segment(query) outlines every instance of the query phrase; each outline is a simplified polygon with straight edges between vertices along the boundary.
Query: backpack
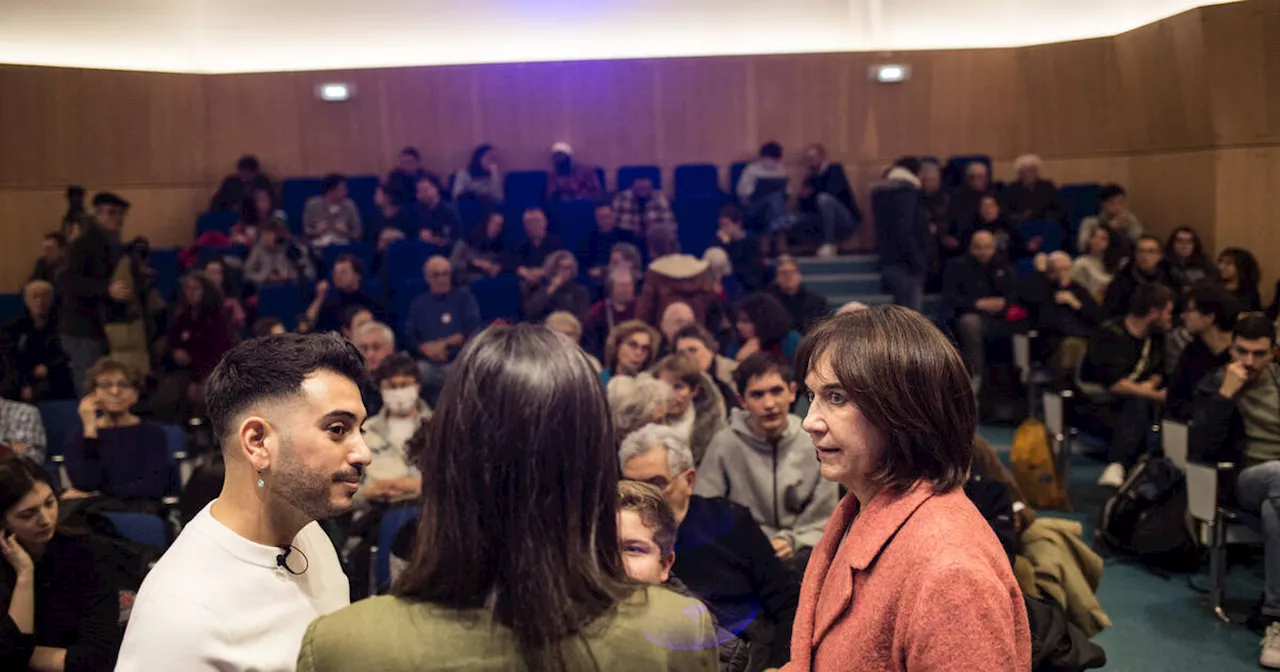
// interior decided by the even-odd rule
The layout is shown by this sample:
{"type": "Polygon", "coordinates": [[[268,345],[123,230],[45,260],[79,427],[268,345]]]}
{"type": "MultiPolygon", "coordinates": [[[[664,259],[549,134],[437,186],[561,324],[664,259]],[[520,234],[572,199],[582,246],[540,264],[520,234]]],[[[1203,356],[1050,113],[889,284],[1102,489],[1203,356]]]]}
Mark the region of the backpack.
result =
{"type": "Polygon", "coordinates": [[[1186,521],[1187,499],[1184,474],[1173,462],[1163,457],[1150,457],[1137,465],[1114,496],[1109,499],[1102,509],[1095,535],[1095,546],[1103,552],[1132,558],[1149,567],[1164,570],[1181,570],[1193,568],[1198,562],[1197,548],[1187,529],[1186,521]]]}
{"type": "Polygon", "coordinates": [[[1047,430],[1043,423],[1033,418],[1020,423],[1014,434],[1011,451],[1011,465],[1014,478],[1030,506],[1034,508],[1065,509],[1068,505],[1066,490],[1056,470],[1047,430]]]}

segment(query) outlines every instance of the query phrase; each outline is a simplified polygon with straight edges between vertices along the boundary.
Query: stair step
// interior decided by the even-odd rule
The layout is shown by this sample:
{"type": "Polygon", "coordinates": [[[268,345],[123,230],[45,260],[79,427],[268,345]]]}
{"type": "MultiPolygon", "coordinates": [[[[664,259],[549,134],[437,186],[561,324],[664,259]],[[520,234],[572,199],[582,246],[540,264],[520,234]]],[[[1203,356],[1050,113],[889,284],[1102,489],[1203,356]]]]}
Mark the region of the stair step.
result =
{"type": "Polygon", "coordinates": [[[879,268],[878,256],[873,254],[866,254],[862,255],[852,255],[829,258],[803,257],[796,259],[804,275],[817,274],[846,273],[859,273],[878,272],[879,268]]]}
{"type": "Polygon", "coordinates": [[[882,282],[880,273],[829,273],[821,274],[804,275],[804,285],[811,290],[823,294],[873,294],[881,291],[882,282]]]}

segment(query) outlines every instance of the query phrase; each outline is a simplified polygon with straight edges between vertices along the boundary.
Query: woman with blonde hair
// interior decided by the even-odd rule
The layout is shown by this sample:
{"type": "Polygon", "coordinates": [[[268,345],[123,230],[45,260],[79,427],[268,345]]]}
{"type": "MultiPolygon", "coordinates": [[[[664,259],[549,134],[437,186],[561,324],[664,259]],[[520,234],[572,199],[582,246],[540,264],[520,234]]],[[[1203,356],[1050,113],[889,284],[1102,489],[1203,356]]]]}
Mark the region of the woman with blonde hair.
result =
{"type": "Polygon", "coordinates": [[[617,375],[634,376],[649,368],[656,356],[661,344],[661,338],[656,329],[639,320],[629,320],[616,326],[607,336],[604,351],[604,368],[600,373],[601,381],[607,385],[611,378],[617,375]]]}
{"type": "Polygon", "coordinates": [[[610,380],[607,386],[607,396],[619,440],[648,424],[666,422],[674,399],[674,392],[671,386],[648,373],[642,373],[635,376],[617,376],[610,380]]]}

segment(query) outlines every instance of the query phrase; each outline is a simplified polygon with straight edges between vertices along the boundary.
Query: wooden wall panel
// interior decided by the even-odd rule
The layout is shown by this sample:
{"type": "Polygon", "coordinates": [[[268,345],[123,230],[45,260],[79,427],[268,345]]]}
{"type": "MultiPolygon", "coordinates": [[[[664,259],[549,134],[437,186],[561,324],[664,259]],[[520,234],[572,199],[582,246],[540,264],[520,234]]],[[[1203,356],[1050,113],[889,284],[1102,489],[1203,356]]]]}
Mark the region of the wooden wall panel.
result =
{"type": "MultiPolygon", "coordinates": [[[[549,146],[556,140],[566,140],[574,144],[570,126],[568,82],[573,64],[550,63],[493,66],[477,69],[479,108],[473,111],[481,120],[480,127],[485,141],[494,144],[505,159],[508,169],[542,167],[547,166],[549,146]]],[[[575,149],[588,159],[591,151],[578,142],[575,149]]]]}
{"type": "Polygon", "coordinates": [[[1172,150],[1212,146],[1212,138],[1204,63],[1204,49],[1199,12],[1189,12],[1114,37],[1120,79],[1117,99],[1095,101],[1100,105],[1114,105],[1128,126],[1128,149],[1140,151],[1172,150]]]}
{"type": "Polygon", "coordinates": [[[1210,150],[1133,156],[1129,162],[1130,177],[1127,184],[1130,204],[1147,231],[1165,238],[1178,226],[1190,226],[1200,232],[1206,246],[1211,249],[1221,244],[1221,238],[1215,230],[1215,182],[1217,178],[1216,152],[1210,150]]]}
{"type": "MultiPolygon", "coordinates": [[[[656,113],[662,119],[658,162],[668,164],[709,161],[723,163],[753,156],[758,149],[758,144],[752,142],[749,119],[754,113],[750,108],[751,96],[747,86],[748,76],[746,58],[716,58],[712,59],[669,59],[656,62],[656,113]]],[[[797,101],[797,104],[813,104],[818,101],[797,101]]]]}
{"type": "Polygon", "coordinates": [[[208,163],[205,176],[206,182],[215,183],[220,176],[233,171],[236,158],[247,153],[254,153],[262,159],[267,170],[274,175],[290,175],[305,174],[307,169],[303,156],[303,129],[293,90],[293,82],[298,75],[293,72],[228,76],[212,76],[203,79],[207,109],[206,154],[208,163]]]}
{"type": "Polygon", "coordinates": [[[1224,145],[1280,142],[1280,2],[1251,2],[1242,4],[1207,7],[1199,12],[1203,18],[1208,88],[1206,96],[1211,106],[1215,144],[1224,145]]]}
{"type": "MultiPolygon", "coordinates": [[[[657,61],[628,61],[624,62],[593,62],[575,63],[568,69],[566,78],[568,131],[572,144],[594,163],[613,169],[621,165],[661,163],[661,135],[663,119],[656,109],[656,95],[657,61]]],[[[550,142],[556,138],[544,134],[535,149],[533,159],[539,167],[545,165],[550,142]]]]}
{"type": "Polygon", "coordinates": [[[1262,294],[1266,300],[1270,300],[1275,283],[1280,276],[1280,238],[1276,235],[1280,214],[1280,147],[1259,147],[1225,149],[1217,151],[1216,228],[1219,244],[1217,249],[1230,245],[1244,247],[1253,251],[1262,266],[1263,276],[1262,294]]]}
{"type": "Polygon", "coordinates": [[[376,147],[364,151],[375,163],[374,173],[384,175],[395,155],[405,146],[415,146],[441,170],[462,165],[483,135],[478,109],[476,67],[442,67],[386,70],[379,71],[377,95],[380,103],[381,132],[376,147]]]}

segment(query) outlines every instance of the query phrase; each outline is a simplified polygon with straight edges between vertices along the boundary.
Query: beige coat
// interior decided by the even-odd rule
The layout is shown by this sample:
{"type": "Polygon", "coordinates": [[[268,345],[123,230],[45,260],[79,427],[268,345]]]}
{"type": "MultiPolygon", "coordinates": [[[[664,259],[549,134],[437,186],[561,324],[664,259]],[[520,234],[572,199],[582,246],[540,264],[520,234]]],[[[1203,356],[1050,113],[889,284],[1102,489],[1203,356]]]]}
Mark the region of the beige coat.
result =
{"type": "Polygon", "coordinates": [[[1023,550],[1015,564],[1015,574],[1026,596],[1040,599],[1047,597],[1063,605],[1071,622],[1079,627],[1090,637],[1111,626],[1111,621],[1096,599],[1095,593],[1102,574],[1104,562],[1081,538],[1082,526],[1079,522],[1063,519],[1040,517],[1021,534],[1023,550]]]}

